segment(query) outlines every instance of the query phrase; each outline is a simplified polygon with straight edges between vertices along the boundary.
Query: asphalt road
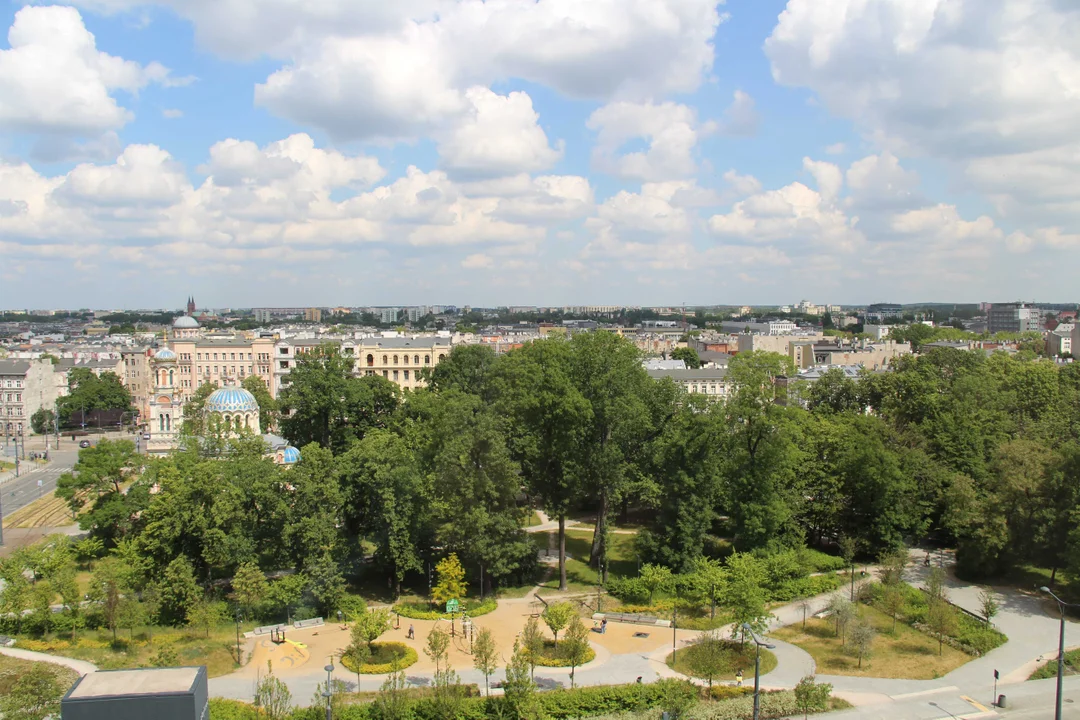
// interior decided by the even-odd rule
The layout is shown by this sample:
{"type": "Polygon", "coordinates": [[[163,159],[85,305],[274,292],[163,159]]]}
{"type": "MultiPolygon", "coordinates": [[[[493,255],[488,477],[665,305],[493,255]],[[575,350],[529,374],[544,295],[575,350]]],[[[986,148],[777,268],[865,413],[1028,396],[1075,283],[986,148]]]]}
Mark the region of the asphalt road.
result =
{"type": "Polygon", "coordinates": [[[42,497],[49,495],[55,490],[58,476],[71,470],[78,457],[78,448],[63,448],[58,451],[50,451],[51,462],[44,468],[21,474],[18,478],[10,477],[0,485],[0,503],[2,503],[2,515],[6,516],[42,497]]]}

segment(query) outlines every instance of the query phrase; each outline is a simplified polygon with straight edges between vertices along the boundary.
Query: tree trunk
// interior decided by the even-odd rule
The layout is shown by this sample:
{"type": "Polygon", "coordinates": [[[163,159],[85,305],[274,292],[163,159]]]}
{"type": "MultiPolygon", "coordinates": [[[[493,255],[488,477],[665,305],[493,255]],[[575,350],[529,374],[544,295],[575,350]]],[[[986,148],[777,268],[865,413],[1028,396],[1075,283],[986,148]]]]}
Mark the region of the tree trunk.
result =
{"type": "Polygon", "coordinates": [[[1049,583],[1051,587],[1054,587],[1056,582],[1056,575],[1057,569],[1056,564],[1052,569],[1051,577],[1049,583]]]}
{"type": "Polygon", "coordinates": [[[567,591],[567,585],[566,563],[565,550],[565,512],[560,512],[558,519],[559,564],[560,583],[559,586],[560,591],[567,591]]]}

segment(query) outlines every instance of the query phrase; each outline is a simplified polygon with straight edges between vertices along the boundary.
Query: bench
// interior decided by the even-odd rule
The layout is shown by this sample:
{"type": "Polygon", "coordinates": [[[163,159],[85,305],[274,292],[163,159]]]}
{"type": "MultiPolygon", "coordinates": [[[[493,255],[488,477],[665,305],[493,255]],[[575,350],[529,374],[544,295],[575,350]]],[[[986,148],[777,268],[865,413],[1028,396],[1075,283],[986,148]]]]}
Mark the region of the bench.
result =
{"type": "Polygon", "coordinates": [[[257,627],[249,634],[257,636],[267,634],[276,631],[280,631],[286,628],[286,625],[282,624],[278,624],[274,625],[257,627]]]}
{"type": "Polygon", "coordinates": [[[294,628],[299,629],[303,629],[312,627],[316,627],[324,625],[324,620],[322,617],[318,617],[300,621],[297,621],[293,623],[294,628]]]}
{"type": "Polygon", "coordinates": [[[649,625],[669,627],[672,621],[656,618],[658,617],[635,613],[596,613],[591,617],[595,620],[633,624],[649,625]]]}

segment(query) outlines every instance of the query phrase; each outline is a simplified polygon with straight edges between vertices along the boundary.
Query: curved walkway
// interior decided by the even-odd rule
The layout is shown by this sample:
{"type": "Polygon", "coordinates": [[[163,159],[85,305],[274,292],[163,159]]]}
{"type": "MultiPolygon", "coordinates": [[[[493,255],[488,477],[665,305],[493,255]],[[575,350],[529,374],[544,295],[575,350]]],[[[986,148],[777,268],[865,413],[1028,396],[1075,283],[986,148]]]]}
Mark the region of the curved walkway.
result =
{"type": "Polygon", "coordinates": [[[0,648],[0,654],[24,660],[49,663],[64,666],[74,670],[81,676],[97,671],[97,666],[85,661],[38,652],[12,648],[0,648]]]}

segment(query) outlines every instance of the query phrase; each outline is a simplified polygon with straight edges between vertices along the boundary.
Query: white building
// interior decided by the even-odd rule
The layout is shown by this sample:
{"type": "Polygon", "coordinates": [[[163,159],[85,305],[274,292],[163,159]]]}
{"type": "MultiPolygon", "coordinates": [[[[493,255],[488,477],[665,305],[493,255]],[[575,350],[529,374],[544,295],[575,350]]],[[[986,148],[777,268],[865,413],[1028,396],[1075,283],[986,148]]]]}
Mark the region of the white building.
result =
{"type": "Polygon", "coordinates": [[[35,360],[0,360],[0,428],[7,436],[31,434],[30,418],[40,409],[54,410],[58,397],[63,394],[63,384],[57,381],[58,376],[51,361],[47,358],[35,360]]]}
{"type": "Polygon", "coordinates": [[[669,378],[688,393],[705,395],[712,399],[724,399],[730,394],[731,386],[727,378],[727,368],[716,368],[714,369],[673,369],[647,370],[649,376],[658,381],[669,378]]]}
{"type": "Polygon", "coordinates": [[[1073,327],[1071,333],[1057,329],[1047,334],[1047,353],[1053,356],[1061,356],[1067,354],[1073,354],[1073,337],[1075,333],[1075,327],[1073,327]]]}

